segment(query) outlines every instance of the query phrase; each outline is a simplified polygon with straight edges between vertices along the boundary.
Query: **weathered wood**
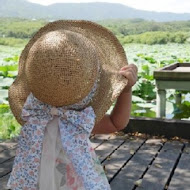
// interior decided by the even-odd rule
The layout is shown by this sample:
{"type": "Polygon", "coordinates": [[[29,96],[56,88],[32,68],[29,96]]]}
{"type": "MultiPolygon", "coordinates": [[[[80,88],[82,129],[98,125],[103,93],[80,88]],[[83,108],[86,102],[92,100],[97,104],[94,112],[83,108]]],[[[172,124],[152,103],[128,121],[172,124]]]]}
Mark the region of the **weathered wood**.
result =
{"type": "Polygon", "coordinates": [[[170,119],[150,118],[134,117],[136,118],[131,117],[128,125],[124,130],[125,133],[132,133],[136,132],[145,133],[151,135],[163,135],[168,138],[177,136],[182,138],[189,139],[190,139],[190,121],[178,120],[170,119]]]}
{"type": "Polygon", "coordinates": [[[95,149],[95,151],[97,154],[99,158],[100,162],[103,162],[106,158],[107,157],[113,153],[124,141],[125,140],[117,139],[111,139],[108,141],[106,141],[95,149]]]}
{"type": "Polygon", "coordinates": [[[189,190],[190,188],[190,145],[188,144],[184,150],[182,155],[176,168],[173,176],[168,188],[168,190],[189,190]]]}
{"type": "Polygon", "coordinates": [[[132,189],[135,185],[135,181],[139,179],[143,174],[146,169],[162,145],[161,142],[162,141],[158,139],[153,141],[151,140],[146,141],[146,142],[137,152],[133,157],[126,165],[124,168],[122,168],[118,175],[110,182],[112,190],[132,190],[132,189]]]}
{"type": "Polygon", "coordinates": [[[189,83],[190,81],[190,74],[189,76],[190,70],[190,64],[182,64],[184,65],[177,63],[170,65],[160,69],[154,71],[154,77],[156,81],[157,95],[157,117],[164,117],[165,115],[165,91],[167,89],[171,89],[189,91],[190,89],[189,83]]]}
{"type": "Polygon", "coordinates": [[[91,139],[93,141],[97,139],[100,140],[106,140],[110,139],[111,135],[109,134],[98,134],[91,136],[90,140],[91,139]]]}
{"type": "Polygon", "coordinates": [[[0,178],[11,172],[14,160],[14,158],[12,158],[8,160],[2,164],[0,164],[0,178]]]}
{"type": "Polygon", "coordinates": [[[7,189],[7,185],[6,187],[10,174],[10,173],[5,176],[1,178],[0,179],[0,190],[6,190],[7,189]]]}
{"type": "Polygon", "coordinates": [[[144,141],[145,140],[140,139],[128,140],[130,139],[126,140],[124,144],[123,144],[109,157],[103,162],[103,165],[105,169],[106,175],[109,181],[113,177],[124,164],[124,163],[134,155],[136,150],[137,149],[141,146],[144,141]]]}
{"type": "Polygon", "coordinates": [[[166,105],[166,90],[157,89],[157,95],[156,93],[157,99],[157,107],[156,116],[159,117],[165,117],[166,105]]]}
{"type": "Polygon", "coordinates": [[[174,64],[164,67],[160,69],[155,70],[154,73],[154,77],[156,80],[173,81],[189,81],[190,79],[190,74],[189,76],[190,69],[189,71],[190,65],[189,63],[182,64],[176,63],[174,63],[174,64]]]}
{"type": "Polygon", "coordinates": [[[15,147],[3,150],[4,151],[0,152],[0,164],[1,164],[7,160],[14,157],[16,153],[16,147],[17,149],[16,145],[15,147]]]}
{"type": "Polygon", "coordinates": [[[6,149],[12,148],[17,146],[18,139],[17,141],[17,139],[15,140],[8,140],[4,142],[1,142],[0,145],[0,152],[1,152],[6,149]]]}
{"type": "Polygon", "coordinates": [[[160,152],[142,179],[142,184],[138,187],[135,189],[138,190],[162,190],[164,189],[167,182],[170,176],[170,174],[175,164],[180,153],[181,149],[183,145],[182,143],[176,141],[173,142],[167,142],[161,150],[160,152]]]}
{"type": "Polygon", "coordinates": [[[106,141],[110,138],[110,135],[95,135],[91,137],[90,140],[93,147],[94,148],[96,148],[106,141]]]}
{"type": "MultiPolygon", "coordinates": [[[[128,135],[121,136],[107,135],[97,135],[95,139],[91,138],[92,143],[98,156],[100,156],[100,160],[103,166],[105,165],[105,171],[110,183],[112,190],[133,190],[134,188],[140,190],[163,190],[166,183],[169,184],[168,190],[189,190],[190,184],[189,180],[190,178],[190,146],[189,142],[181,155],[180,151],[183,145],[183,144],[177,141],[167,142],[163,147],[162,139],[140,139],[137,137],[128,137],[128,135]],[[135,186],[135,182],[142,178],[142,182],[139,187],[135,186]]],[[[9,149],[7,145],[7,148],[0,152],[0,155],[5,155],[0,157],[2,164],[0,164],[0,190],[5,190],[8,180],[10,173],[12,169],[14,158],[8,159],[8,157],[14,156],[14,152],[9,152],[15,148],[14,146],[9,149]]]]}
{"type": "Polygon", "coordinates": [[[187,81],[182,81],[184,80],[180,81],[175,80],[171,81],[167,80],[163,81],[162,80],[158,80],[157,79],[156,84],[157,89],[163,89],[161,90],[168,89],[174,89],[179,90],[190,91],[189,80],[187,81]]]}
{"type": "Polygon", "coordinates": [[[168,65],[162,68],[157,70],[157,71],[164,70],[173,70],[177,67],[179,67],[179,63],[175,63],[168,65]]]}

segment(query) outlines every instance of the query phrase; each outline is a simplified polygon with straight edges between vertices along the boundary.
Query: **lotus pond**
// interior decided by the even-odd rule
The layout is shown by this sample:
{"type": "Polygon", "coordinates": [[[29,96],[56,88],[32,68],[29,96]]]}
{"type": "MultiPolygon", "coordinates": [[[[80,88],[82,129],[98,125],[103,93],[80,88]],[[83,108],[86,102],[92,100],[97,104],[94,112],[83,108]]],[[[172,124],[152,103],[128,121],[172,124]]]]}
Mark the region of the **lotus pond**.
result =
{"type": "MultiPolygon", "coordinates": [[[[138,76],[138,81],[133,88],[132,105],[132,109],[131,116],[153,117],[152,118],[156,117],[156,95],[155,82],[153,76],[153,71],[158,68],[177,62],[181,63],[186,62],[190,62],[190,44],[178,44],[156,45],[129,44],[124,47],[126,52],[129,63],[135,63],[138,67],[139,71],[138,76]]],[[[16,48],[5,46],[0,46],[0,140],[14,137],[18,135],[20,130],[20,125],[16,121],[13,116],[9,108],[8,101],[8,89],[16,77],[18,69],[18,59],[23,47],[16,48]]],[[[174,96],[176,92],[173,90],[167,90],[166,114],[166,118],[171,119],[173,118],[178,119],[190,119],[190,92],[182,92],[182,102],[180,105],[176,105],[174,96]]],[[[110,112],[113,107],[112,105],[109,111],[110,112]]]]}

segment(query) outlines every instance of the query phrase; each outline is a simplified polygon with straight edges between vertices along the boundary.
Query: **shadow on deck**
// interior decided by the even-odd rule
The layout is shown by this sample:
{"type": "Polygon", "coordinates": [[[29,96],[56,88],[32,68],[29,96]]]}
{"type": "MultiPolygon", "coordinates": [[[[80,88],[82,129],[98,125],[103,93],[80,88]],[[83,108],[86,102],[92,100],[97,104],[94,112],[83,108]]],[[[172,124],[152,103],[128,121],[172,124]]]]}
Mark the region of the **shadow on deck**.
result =
{"type": "MultiPolygon", "coordinates": [[[[133,136],[125,134],[126,135],[98,135],[92,136],[91,141],[103,166],[111,186],[112,190],[162,190],[189,190],[190,184],[190,143],[186,141],[168,140],[164,138],[160,138],[147,136],[133,136]]],[[[5,190],[6,186],[12,167],[16,150],[17,142],[8,141],[10,142],[0,143],[0,189],[5,190]]]]}

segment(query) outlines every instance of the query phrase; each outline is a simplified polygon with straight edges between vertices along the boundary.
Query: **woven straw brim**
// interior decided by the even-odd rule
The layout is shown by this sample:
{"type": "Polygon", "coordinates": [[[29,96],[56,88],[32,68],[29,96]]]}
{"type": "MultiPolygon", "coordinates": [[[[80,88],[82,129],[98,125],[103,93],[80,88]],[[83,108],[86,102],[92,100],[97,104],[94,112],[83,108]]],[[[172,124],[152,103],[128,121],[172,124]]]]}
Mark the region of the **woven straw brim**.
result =
{"type": "Polygon", "coordinates": [[[123,89],[127,84],[127,80],[118,72],[120,68],[128,64],[125,52],[123,48],[116,37],[108,30],[100,25],[89,21],[79,20],[61,20],[49,23],[40,29],[29,42],[24,49],[21,54],[19,61],[19,67],[18,76],[9,89],[9,99],[10,107],[15,117],[22,126],[25,122],[20,117],[23,106],[30,91],[26,81],[26,77],[24,71],[25,64],[27,59],[28,52],[32,46],[40,36],[51,31],[62,29],[68,30],[79,33],[83,35],[89,39],[96,47],[100,58],[101,70],[100,78],[99,82],[99,86],[95,95],[91,103],[90,104],[94,109],[96,116],[96,123],[100,121],[112,104],[120,94],[123,89]]]}

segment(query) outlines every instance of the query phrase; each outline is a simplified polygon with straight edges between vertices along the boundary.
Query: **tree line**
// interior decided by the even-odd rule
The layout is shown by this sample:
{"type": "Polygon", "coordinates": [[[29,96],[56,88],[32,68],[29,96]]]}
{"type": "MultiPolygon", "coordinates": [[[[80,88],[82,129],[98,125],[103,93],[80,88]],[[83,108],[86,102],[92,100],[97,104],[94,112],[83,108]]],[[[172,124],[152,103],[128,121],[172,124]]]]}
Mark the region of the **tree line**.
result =
{"type": "MultiPolygon", "coordinates": [[[[176,43],[184,43],[189,42],[190,36],[190,20],[188,21],[163,22],[148,21],[141,19],[135,19],[121,20],[123,19],[117,20],[108,20],[98,21],[96,22],[104,26],[113,32],[118,38],[122,44],[131,43],[157,44],[176,43]]],[[[0,44],[5,45],[13,45],[17,43],[21,43],[22,44],[26,43],[28,39],[32,37],[40,27],[44,26],[49,21],[45,20],[33,20],[13,18],[0,18],[0,44]]]]}

